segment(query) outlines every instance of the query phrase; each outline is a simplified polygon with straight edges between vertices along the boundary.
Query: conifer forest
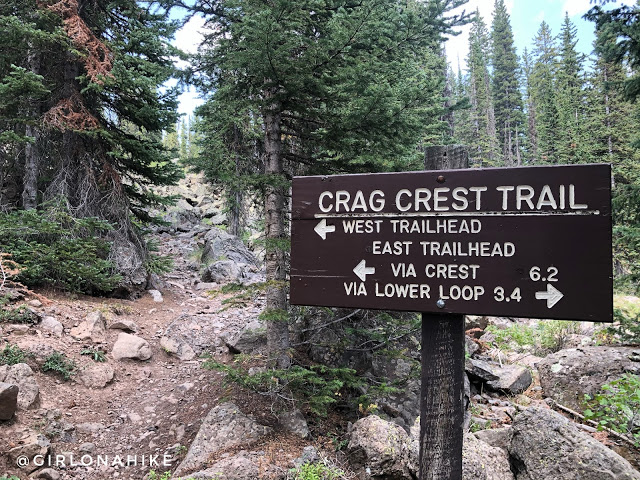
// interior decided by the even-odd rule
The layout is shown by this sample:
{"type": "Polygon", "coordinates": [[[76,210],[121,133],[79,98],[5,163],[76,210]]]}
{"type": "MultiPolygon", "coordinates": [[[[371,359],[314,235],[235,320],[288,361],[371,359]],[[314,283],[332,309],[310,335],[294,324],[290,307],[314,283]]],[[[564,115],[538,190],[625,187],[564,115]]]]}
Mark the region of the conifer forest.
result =
{"type": "MultiPolygon", "coordinates": [[[[589,333],[593,348],[640,343],[640,3],[593,0],[581,19],[589,23],[594,39],[589,51],[579,48],[578,28],[567,12],[556,31],[543,19],[523,50],[518,49],[508,0],[493,0],[490,18],[468,8],[467,0],[0,0],[0,475],[14,473],[4,460],[3,422],[17,417],[3,418],[3,386],[10,367],[23,362],[61,374],[58,383],[85,376],[79,360],[115,366],[104,386],[125,377],[121,358],[145,361],[163,355],[187,371],[190,361],[199,362],[229,383],[269,401],[274,417],[283,404],[299,406],[309,418],[313,438],[333,419],[330,413],[367,419],[382,410],[407,437],[413,427],[410,402],[383,403],[408,388],[380,378],[379,371],[405,369],[410,382],[419,377],[420,318],[410,313],[291,306],[289,300],[291,256],[291,184],[295,176],[419,171],[425,169],[425,151],[434,146],[465,146],[471,169],[604,163],[611,164],[614,325],[589,333]],[[51,314],[61,321],[48,321],[52,342],[76,338],[75,364],[28,351],[26,342],[51,314]],[[96,335],[94,320],[70,320],[76,300],[102,311],[110,327],[96,335]],[[123,357],[119,346],[107,355],[114,328],[141,341],[135,357],[123,357]],[[203,32],[190,53],[179,49],[174,39],[197,18],[203,32]],[[144,328],[114,327],[113,318],[128,314],[128,309],[144,308],[144,328]],[[463,29],[469,29],[467,51],[455,61],[444,48],[463,29]],[[197,92],[200,102],[191,114],[179,114],[179,95],[189,88],[197,92]],[[255,321],[252,339],[234,342],[255,321]],[[203,328],[197,319],[212,314],[216,319],[203,328]],[[212,340],[187,341],[195,331],[212,340]],[[49,315],[49,301],[65,306],[49,315]],[[259,361],[249,355],[255,350],[266,355],[259,361]],[[89,321],[91,333],[77,333],[89,321]],[[621,297],[634,306],[619,306],[621,297]]],[[[634,448],[627,457],[635,469],[640,465],[640,392],[637,371],[624,367],[615,383],[579,392],[581,403],[553,400],[591,425],[596,439],[604,427],[634,448]]],[[[563,349],[585,332],[569,321],[548,327],[504,325],[500,319],[486,323],[467,320],[468,343],[501,365],[505,348],[542,359],[563,349]]],[[[373,478],[416,479],[418,474],[410,460],[388,470],[336,463],[303,476],[300,465],[282,476],[245,477],[302,480],[373,478]]],[[[466,351],[471,396],[479,401],[494,378],[483,378],[473,352],[466,351]]],[[[470,477],[551,480],[553,475],[518,476],[526,461],[509,449],[510,476],[470,477]]],[[[331,426],[338,433],[323,440],[338,452],[350,452],[355,440],[343,427],[331,426]]],[[[541,373],[512,394],[551,397],[541,373]]],[[[176,447],[180,476],[193,473],[201,463],[176,447]]],[[[182,422],[190,426],[208,413],[194,408],[182,422]]],[[[193,442],[197,430],[182,425],[182,435],[193,442]]],[[[170,479],[147,470],[137,478],[170,479]]],[[[480,430],[482,416],[472,412],[471,425],[480,430]]],[[[218,398],[230,396],[221,386],[218,398]]],[[[121,408],[103,405],[104,412],[121,408]]]]}

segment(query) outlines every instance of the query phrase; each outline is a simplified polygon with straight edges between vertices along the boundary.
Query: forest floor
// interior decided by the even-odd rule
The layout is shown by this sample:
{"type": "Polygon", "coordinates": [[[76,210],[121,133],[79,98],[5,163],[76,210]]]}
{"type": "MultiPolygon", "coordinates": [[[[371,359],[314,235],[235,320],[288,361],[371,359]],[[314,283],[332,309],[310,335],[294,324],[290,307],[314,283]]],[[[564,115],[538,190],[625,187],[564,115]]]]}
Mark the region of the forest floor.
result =
{"type": "MultiPolygon", "coordinates": [[[[160,345],[162,334],[170,323],[182,314],[209,314],[218,319],[216,334],[223,335],[239,329],[249,318],[255,318],[262,308],[262,297],[245,306],[224,307],[223,302],[229,295],[211,293],[197,288],[198,273],[190,258],[197,247],[198,236],[188,233],[158,234],[160,253],[175,259],[175,269],[163,277],[163,300],[160,304],[147,294],[136,300],[123,300],[66,294],[52,291],[37,291],[43,298],[41,307],[33,309],[45,316],[53,316],[63,324],[66,333],[96,310],[102,312],[109,324],[116,320],[131,320],[138,326],[137,335],[149,342],[153,355],[151,359],[143,362],[134,360],[115,361],[109,353],[120,331],[107,329],[107,340],[101,347],[107,354],[108,365],[115,370],[115,379],[104,388],[94,389],[45,373],[33,368],[40,391],[40,408],[18,412],[12,421],[3,425],[0,437],[0,454],[8,452],[33,432],[43,433],[52,439],[53,453],[66,456],[65,464],[71,462],[70,452],[77,464],[85,453],[93,456],[94,466],[59,469],[65,478],[93,480],[117,478],[141,480],[149,470],[164,471],[177,466],[198,431],[200,424],[211,408],[224,401],[233,400],[243,411],[252,413],[261,424],[275,425],[276,421],[268,403],[262,398],[223,384],[221,373],[202,368],[204,358],[183,361],[167,353],[160,345]],[[133,465],[95,468],[98,456],[108,457],[110,462],[117,456],[133,465]],[[156,455],[157,463],[151,462],[150,456],[156,455]]],[[[75,340],[65,333],[59,338],[42,332],[37,325],[27,330],[2,331],[4,340],[26,351],[46,353],[55,350],[63,353],[81,368],[91,363],[89,357],[79,355],[84,348],[95,345],[75,340]]],[[[274,461],[286,469],[306,444],[291,435],[280,436],[265,443],[264,450],[273,452],[274,461]]],[[[213,355],[220,361],[230,361],[228,350],[223,344],[213,355]]],[[[14,465],[0,465],[0,473],[14,472],[14,465]]]]}

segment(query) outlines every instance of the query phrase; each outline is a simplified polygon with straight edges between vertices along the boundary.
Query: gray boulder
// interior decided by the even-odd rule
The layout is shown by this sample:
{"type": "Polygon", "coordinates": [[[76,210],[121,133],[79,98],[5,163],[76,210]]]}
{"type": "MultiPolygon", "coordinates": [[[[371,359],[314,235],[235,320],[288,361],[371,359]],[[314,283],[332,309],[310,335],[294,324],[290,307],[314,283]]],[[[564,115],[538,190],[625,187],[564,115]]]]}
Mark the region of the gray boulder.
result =
{"type": "Polygon", "coordinates": [[[10,420],[14,415],[18,407],[17,398],[18,400],[19,387],[16,385],[0,382],[0,421],[10,420]]]}
{"type": "Polygon", "coordinates": [[[227,458],[217,461],[210,467],[203,471],[193,473],[188,475],[188,479],[199,480],[209,480],[213,479],[220,480],[255,480],[261,478],[270,478],[269,471],[268,462],[263,452],[250,452],[242,451],[237,454],[227,458]]]}
{"type": "Polygon", "coordinates": [[[214,350],[220,343],[218,337],[224,325],[216,315],[193,315],[185,314],[179,316],[172,321],[166,329],[160,343],[164,351],[169,354],[174,355],[184,361],[191,360],[205,352],[214,350]]]}
{"type": "Polygon", "coordinates": [[[113,348],[112,355],[115,360],[131,359],[144,361],[150,359],[152,355],[151,349],[147,341],[137,336],[125,333],[120,333],[116,342],[113,348]]]}
{"type": "Polygon", "coordinates": [[[238,263],[257,266],[258,262],[255,256],[244,244],[241,239],[218,228],[213,228],[206,233],[204,238],[205,243],[201,258],[202,263],[208,264],[223,260],[229,260],[238,263]]]}
{"type": "Polygon", "coordinates": [[[463,480],[516,480],[510,468],[509,457],[507,451],[490,445],[480,440],[473,434],[466,434],[464,438],[463,449],[463,480]]]}
{"type": "MultiPolygon", "coordinates": [[[[474,434],[469,433],[464,435],[462,458],[463,462],[463,480],[515,480],[510,468],[509,459],[506,449],[497,447],[481,440],[474,434]]],[[[410,470],[417,479],[419,470],[419,460],[420,422],[418,417],[415,422],[410,431],[410,470]]]]}
{"type": "Polygon", "coordinates": [[[62,324],[53,317],[51,316],[45,316],[42,320],[39,326],[42,330],[47,331],[51,333],[57,337],[61,337],[64,329],[62,324]]]}
{"type": "Polygon", "coordinates": [[[135,333],[138,331],[138,327],[136,323],[130,320],[126,319],[120,319],[111,323],[108,329],[121,330],[126,332],[135,333]]]}
{"type": "Polygon", "coordinates": [[[72,328],[70,332],[71,336],[77,340],[90,340],[95,343],[101,343],[106,341],[106,324],[105,319],[101,312],[96,311],[87,315],[86,319],[76,327],[72,328]]]}
{"type": "Polygon", "coordinates": [[[540,383],[545,395],[561,404],[580,411],[583,407],[583,400],[585,393],[592,396],[600,391],[601,386],[621,377],[625,373],[639,373],[640,363],[631,360],[637,349],[626,347],[591,346],[574,349],[565,349],[549,355],[537,364],[540,377],[540,383]]]}
{"type": "Polygon", "coordinates": [[[299,409],[294,409],[280,415],[278,418],[281,425],[288,431],[302,438],[309,438],[310,432],[305,417],[299,409]]]}
{"type": "Polygon", "coordinates": [[[105,387],[114,380],[115,373],[113,368],[110,365],[106,364],[88,364],[78,370],[75,380],[88,388],[100,389],[105,387]]]}
{"type": "Polygon", "coordinates": [[[552,410],[535,407],[531,407],[517,416],[511,428],[512,434],[509,449],[512,467],[518,480],[640,480],[640,473],[633,469],[629,462],[584,432],[580,430],[566,418],[552,410]]]}
{"type": "Polygon", "coordinates": [[[351,463],[357,468],[367,471],[372,479],[397,480],[409,480],[413,478],[409,469],[410,455],[410,438],[404,429],[397,425],[382,419],[375,415],[371,415],[357,421],[353,426],[347,450],[351,463]]]}
{"type": "Polygon", "coordinates": [[[527,389],[532,383],[532,377],[530,371],[526,368],[518,365],[508,364],[501,366],[497,364],[476,359],[468,359],[465,364],[465,369],[472,379],[482,381],[491,389],[509,394],[515,394],[520,393],[527,389]]]}
{"type": "Polygon", "coordinates": [[[252,418],[243,414],[235,404],[229,402],[219,405],[212,409],[204,420],[184,459],[173,474],[177,477],[184,476],[190,472],[197,471],[207,466],[208,460],[214,453],[240,445],[247,445],[255,442],[272,431],[269,427],[260,425],[252,418]]]}
{"type": "Polygon", "coordinates": [[[261,321],[257,319],[253,319],[246,324],[241,330],[221,337],[224,342],[232,353],[254,353],[266,347],[267,342],[266,331],[266,325],[261,321]]]}
{"type": "Polygon", "coordinates": [[[201,275],[201,280],[204,282],[214,282],[220,284],[232,282],[238,282],[243,276],[243,270],[239,264],[231,260],[219,260],[207,266],[203,271],[201,275]]]}
{"type": "Polygon", "coordinates": [[[30,366],[24,363],[20,363],[6,368],[0,369],[0,382],[18,386],[19,390],[17,402],[19,408],[25,410],[39,408],[40,402],[39,387],[33,372],[30,366]]]}

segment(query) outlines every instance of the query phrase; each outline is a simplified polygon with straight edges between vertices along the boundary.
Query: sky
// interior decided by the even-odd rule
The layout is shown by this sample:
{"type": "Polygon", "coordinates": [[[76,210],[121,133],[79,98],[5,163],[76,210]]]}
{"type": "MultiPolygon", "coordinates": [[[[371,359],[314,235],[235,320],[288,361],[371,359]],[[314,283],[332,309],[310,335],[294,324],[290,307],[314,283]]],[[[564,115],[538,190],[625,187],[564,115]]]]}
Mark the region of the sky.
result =
{"type": "MultiPolygon", "coordinates": [[[[581,18],[585,13],[596,4],[593,0],[505,0],[505,4],[510,15],[511,24],[514,34],[514,38],[517,54],[521,56],[525,47],[531,51],[534,38],[543,20],[549,25],[553,35],[559,35],[566,11],[577,30],[578,43],[576,48],[583,53],[588,54],[592,53],[592,45],[594,38],[594,23],[581,18]]],[[[449,38],[445,44],[448,61],[456,73],[459,65],[464,72],[466,65],[466,57],[468,53],[468,40],[470,25],[460,28],[461,33],[457,36],[449,38]]],[[[460,10],[471,12],[478,10],[489,30],[491,26],[494,0],[470,0],[460,10]]],[[[606,8],[614,8],[621,5],[634,5],[636,0],[619,0],[607,4],[606,8]]]]}
{"type": "MultiPolygon", "coordinates": [[[[544,19],[549,25],[553,35],[558,35],[566,12],[577,28],[578,43],[577,49],[586,54],[591,54],[594,37],[594,24],[581,18],[593,5],[593,0],[505,0],[505,4],[510,15],[517,53],[520,57],[525,47],[531,50],[532,41],[544,19]]],[[[449,38],[445,44],[448,61],[456,73],[459,65],[464,72],[466,68],[466,57],[468,53],[468,38],[470,26],[461,27],[459,35],[449,38]]],[[[204,20],[196,15],[176,35],[174,44],[183,50],[192,53],[196,51],[204,30],[204,20]]],[[[491,24],[494,0],[470,0],[462,9],[473,13],[477,8],[489,29],[491,24]]],[[[191,115],[196,106],[203,102],[192,87],[180,96],[179,114],[191,115]]],[[[607,4],[607,9],[624,4],[631,5],[635,4],[635,0],[620,0],[607,4]]]]}

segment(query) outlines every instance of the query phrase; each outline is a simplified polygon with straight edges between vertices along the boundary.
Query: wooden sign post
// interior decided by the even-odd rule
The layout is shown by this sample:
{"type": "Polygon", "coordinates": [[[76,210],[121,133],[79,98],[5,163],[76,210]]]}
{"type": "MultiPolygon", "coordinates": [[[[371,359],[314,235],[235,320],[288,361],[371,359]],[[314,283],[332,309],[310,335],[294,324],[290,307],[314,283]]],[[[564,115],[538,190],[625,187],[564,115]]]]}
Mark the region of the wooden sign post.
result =
{"type": "MultiPolygon", "coordinates": [[[[462,454],[464,431],[464,399],[465,325],[464,314],[451,314],[422,313],[421,370],[421,394],[419,480],[462,480],[462,454]]],[[[468,152],[464,147],[453,146],[449,147],[429,147],[425,154],[425,170],[442,170],[463,169],[468,167],[468,152]]],[[[442,184],[446,183],[446,176],[441,177],[442,184]]]]}
{"type": "Polygon", "coordinates": [[[458,480],[462,478],[462,458],[464,355],[464,314],[612,322],[613,316],[611,237],[611,173],[609,165],[546,166],[490,169],[465,169],[465,151],[457,147],[439,147],[427,151],[425,166],[433,171],[306,177],[294,177],[292,205],[291,304],[411,311],[422,312],[421,480],[458,480]]]}

